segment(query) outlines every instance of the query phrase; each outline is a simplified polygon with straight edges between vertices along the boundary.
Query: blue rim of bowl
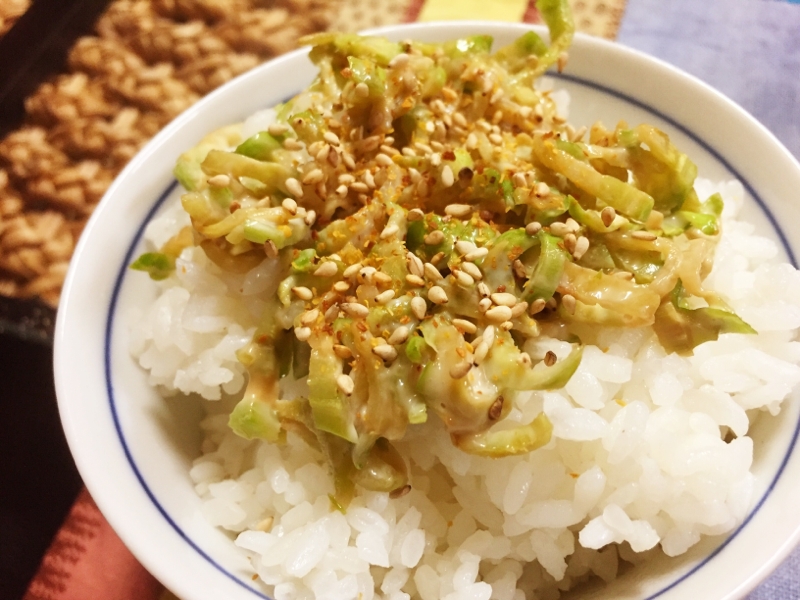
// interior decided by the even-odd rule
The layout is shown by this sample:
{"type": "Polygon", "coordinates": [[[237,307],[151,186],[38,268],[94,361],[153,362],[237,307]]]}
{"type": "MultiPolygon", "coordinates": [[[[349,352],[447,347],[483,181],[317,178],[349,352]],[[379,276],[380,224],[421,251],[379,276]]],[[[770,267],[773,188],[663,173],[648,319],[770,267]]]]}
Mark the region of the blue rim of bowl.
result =
{"type": "MultiPolygon", "coordinates": [[[[137,479],[153,505],[180,537],[217,570],[244,589],[265,600],[273,600],[268,596],[254,588],[219,564],[192,540],[166,511],[146,482],[131,452],[122,429],[115,401],[111,370],[111,343],[116,306],[122,284],[135,250],[139,244],[146,226],[179,184],[174,180],[161,195],[141,223],[126,253],[124,262],[117,276],[112,294],[106,325],[104,349],[104,363],[107,393],[115,429],[127,459],[137,479]]],[[[607,94],[644,110],[665,121],[698,144],[725,168],[733,177],[739,181],[767,218],[790,263],[797,268],[795,255],[784,233],[770,209],[749,183],[719,152],[688,128],[662,112],[630,96],[592,81],[564,73],[548,73],[548,76],[578,84],[607,94]]],[[[784,457],[773,479],[761,498],[744,520],[726,539],[707,556],[683,575],[645,599],[653,600],[685,581],[720,553],[749,523],[770,495],[781,476],[794,449],[800,432],[800,421],[798,421],[784,457]]]]}

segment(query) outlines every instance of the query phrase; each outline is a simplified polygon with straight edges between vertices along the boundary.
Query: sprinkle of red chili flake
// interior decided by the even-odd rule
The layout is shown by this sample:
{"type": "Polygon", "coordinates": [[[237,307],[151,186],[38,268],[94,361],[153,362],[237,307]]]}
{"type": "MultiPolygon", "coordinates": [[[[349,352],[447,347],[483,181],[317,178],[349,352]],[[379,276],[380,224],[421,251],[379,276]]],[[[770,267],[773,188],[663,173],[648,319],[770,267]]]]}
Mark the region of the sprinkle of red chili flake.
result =
{"type": "Polygon", "coordinates": [[[501,285],[497,287],[497,291],[498,293],[502,293],[505,292],[506,288],[506,286],[505,285],[501,285]]]}
{"type": "Polygon", "coordinates": [[[265,334],[260,334],[262,335],[259,335],[256,341],[260,344],[267,344],[270,340],[269,336],[265,334]]]}
{"type": "Polygon", "coordinates": [[[442,159],[445,160],[452,161],[456,159],[454,152],[451,150],[446,150],[442,155],[442,159]]]}
{"type": "Polygon", "coordinates": [[[366,325],[362,322],[358,322],[356,325],[359,330],[363,332],[366,332],[368,329],[366,325]]]}

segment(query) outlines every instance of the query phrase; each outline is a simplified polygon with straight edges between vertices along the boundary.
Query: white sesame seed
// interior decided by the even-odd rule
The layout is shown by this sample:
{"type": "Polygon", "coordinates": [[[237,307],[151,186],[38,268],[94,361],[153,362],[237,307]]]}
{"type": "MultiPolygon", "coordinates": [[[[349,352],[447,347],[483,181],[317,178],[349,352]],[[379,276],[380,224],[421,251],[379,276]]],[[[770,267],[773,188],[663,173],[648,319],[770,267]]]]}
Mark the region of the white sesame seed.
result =
{"type": "MultiPolygon", "coordinates": [[[[465,255],[476,250],[477,248],[475,244],[469,241],[465,240],[458,240],[454,246],[456,251],[463,255],[465,255]]],[[[449,205],[452,206],[459,206],[457,205],[449,205]]]]}
{"type": "Polygon", "coordinates": [[[366,83],[360,82],[355,86],[354,91],[357,97],[365,98],[369,96],[369,88],[366,83]]]}
{"type": "Polygon", "coordinates": [[[493,93],[489,101],[490,104],[495,104],[504,94],[504,90],[501,88],[497,88],[493,93]]]}
{"type": "Polygon", "coordinates": [[[476,121],[476,126],[480,129],[485,133],[489,133],[492,129],[492,127],[487,121],[483,119],[478,119],[480,120],[476,121]]]}
{"type": "Polygon", "coordinates": [[[533,111],[532,107],[528,106],[521,106],[518,112],[524,119],[527,119],[533,111]]]}
{"type": "Polygon", "coordinates": [[[440,230],[434,230],[427,234],[423,239],[425,244],[434,246],[442,243],[445,238],[444,233],[440,230]]]}
{"type": "Polygon", "coordinates": [[[467,137],[465,144],[466,148],[469,150],[476,148],[478,144],[478,139],[475,133],[471,132],[467,137]]]}
{"type": "Polygon", "coordinates": [[[567,311],[571,314],[574,314],[576,309],[576,301],[575,297],[569,294],[564,294],[561,298],[562,304],[567,311]]]}
{"type": "Polygon", "coordinates": [[[414,146],[416,149],[424,154],[429,154],[433,153],[433,152],[432,148],[428,145],[422,142],[416,141],[418,142],[414,142],[414,146]]]}
{"type": "Polygon", "coordinates": [[[457,270],[453,273],[456,279],[460,286],[467,287],[473,285],[475,282],[474,278],[465,272],[461,270],[457,270]]]}
{"type": "Polygon", "coordinates": [[[389,63],[389,67],[395,68],[399,68],[405,65],[409,62],[409,55],[405,53],[400,53],[393,58],[389,63]]]}
{"type": "Polygon", "coordinates": [[[444,145],[440,142],[435,140],[431,140],[429,143],[433,150],[437,152],[443,152],[445,149],[444,145]]]}
{"type": "Polygon", "coordinates": [[[493,346],[495,339],[495,329],[493,325],[487,326],[482,334],[482,338],[485,343],[491,348],[493,346]]]}
{"type": "Polygon", "coordinates": [[[537,197],[542,198],[546,197],[550,195],[550,187],[544,182],[539,181],[534,188],[534,192],[537,197]]]}
{"type": "Polygon", "coordinates": [[[462,333],[466,333],[473,334],[477,331],[476,325],[470,321],[463,319],[455,318],[452,322],[455,327],[462,333]]]}
{"type": "Polygon", "coordinates": [[[488,298],[482,298],[479,302],[478,304],[479,312],[484,313],[490,308],[492,307],[492,303],[491,299],[487,297],[488,298]]]}
{"type": "Polygon", "coordinates": [[[639,240],[648,241],[653,241],[657,239],[656,235],[650,232],[642,230],[638,230],[631,233],[631,237],[639,240]]]}
{"type": "Polygon", "coordinates": [[[397,224],[391,224],[384,228],[380,235],[380,239],[388,239],[390,238],[399,232],[399,228],[397,224]]]}
{"type": "Polygon", "coordinates": [[[311,300],[313,296],[312,292],[308,287],[297,286],[292,288],[292,292],[300,299],[306,301],[311,300]]]}
{"type": "Polygon", "coordinates": [[[540,298],[533,301],[530,306],[530,311],[529,311],[531,315],[537,314],[543,310],[546,305],[546,300],[540,298]]]}
{"type": "Polygon", "coordinates": [[[341,184],[343,185],[340,185],[336,188],[335,192],[338,196],[343,197],[347,195],[349,191],[349,189],[346,184],[341,184]]]}
{"type": "Polygon", "coordinates": [[[304,193],[302,186],[298,180],[294,178],[287,178],[285,182],[285,186],[290,193],[297,198],[302,198],[304,193]]]}
{"type": "Polygon", "coordinates": [[[295,328],[294,331],[296,337],[300,342],[307,341],[310,337],[312,332],[309,327],[301,327],[299,328],[295,328]]]}
{"type": "Polygon", "coordinates": [[[332,304],[325,312],[324,317],[325,321],[329,323],[337,319],[339,315],[339,304],[332,304]]]}
{"type": "Polygon", "coordinates": [[[514,324],[510,321],[505,321],[499,325],[499,328],[503,331],[508,331],[512,329],[514,324]]]}
{"type": "Polygon", "coordinates": [[[580,231],[581,227],[577,221],[570,217],[568,217],[565,222],[565,223],[568,228],[570,233],[576,233],[580,231]]]}
{"type": "Polygon", "coordinates": [[[517,299],[515,295],[507,292],[501,292],[499,293],[492,293],[490,297],[492,298],[493,303],[499,306],[513,307],[517,303],[517,299]]]}
{"type": "Polygon", "coordinates": [[[422,320],[425,316],[427,311],[427,305],[424,299],[416,295],[410,302],[411,311],[418,320],[422,320]]]}
{"type": "Polygon", "coordinates": [[[387,167],[393,165],[394,163],[391,157],[384,153],[378,153],[375,158],[376,163],[383,167],[387,167]]]}
{"type": "Polygon", "coordinates": [[[363,181],[370,189],[375,189],[376,185],[373,175],[371,171],[365,171],[362,177],[363,181]]]}
{"type": "Polygon", "coordinates": [[[335,146],[340,144],[340,140],[337,134],[336,134],[331,131],[326,131],[323,135],[323,139],[330,144],[335,146]]]}
{"type": "Polygon", "coordinates": [[[408,274],[405,278],[406,282],[410,285],[416,287],[423,287],[425,284],[424,280],[420,276],[412,274],[408,274]]]}
{"type": "Polygon", "coordinates": [[[472,277],[474,280],[478,281],[482,279],[483,275],[479,268],[475,264],[468,262],[462,262],[459,268],[465,273],[472,277]]]}
{"type": "Polygon", "coordinates": [[[464,256],[464,260],[467,261],[472,262],[486,256],[489,251],[487,247],[482,247],[470,252],[464,256]]]}
{"type": "Polygon", "coordinates": [[[479,283],[478,284],[477,289],[480,295],[485,298],[485,297],[489,297],[491,293],[489,287],[485,283],[481,282],[479,283]]]}
{"type": "Polygon", "coordinates": [[[438,153],[434,153],[430,155],[430,161],[432,166],[437,167],[441,164],[441,154],[438,153]]]}
{"type": "Polygon", "coordinates": [[[282,202],[282,208],[294,216],[297,212],[298,206],[296,200],[289,198],[285,198],[282,202]]]}
{"type": "Polygon", "coordinates": [[[395,294],[395,290],[389,289],[375,296],[375,302],[380,305],[386,304],[387,303],[394,298],[395,294]]]}
{"type": "Polygon", "coordinates": [[[283,147],[287,150],[292,151],[296,151],[301,150],[305,147],[303,143],[294,138],[286,138],[283,142],[283,147]]]}
{"type": "Polygon", "coordinates": [[[567,233],[564,237],[564,247],[570,254],[574,254],[575,249],[577,241],[577,239],[574,233],[567,233]]]}
{"type": "Polygon", "coordinates": [[[345,185],[351,184],[355,181],[355,177],[351,174],[347,173],[343,173],[337,177],[338,183],[345,185]]]}
{"type": "Polygon", "coordinates": [[[463,113],[455,111],[452,116],[453,120],[458,126],[463,127],[468,127],[468,122],[463,113]]]}
{"type": "Polygon", "coordinates": [[[469,216],[473,211],[473,206],[466,204],[451,204],[446,206],[444,210],[445,214],[450,215],[450,216],[463,219],[465,217],[469,216]]]}
{"type": "Polygon", "coordinates": [[[322,141],[315,141],[309,145],[307,150],[310,155],[314,155],[318,153],[325,145],[322,141]]]}
{"type": "Polygon", "coordinates": [[[443,186],[450,188],[454,183],[454,175],[450,166],[446,165],[442,168],[441,177],[441,182],[443,186]]]}
{"type": "Polygon", "coordinates": [[[400,326],[394,330],[388,339],[388,343],[392,345],[396,345],[404,343],[408,339],[409,335],[409,328],[405,326],[400,326]]]}
{"type": "Polygon", "coordinates": [[[326,261],[319,265],[319,267],[314,271],[313,275],[320,277],[331,277],[337,274],[338,270],[338,267],[335,262],[331,261],[326,261]]]}
{"type": "Polygon", "coordinates": [[[348,278],[355,276],[359,271],[362,267],[361,263],[354,263],[346,268],[343,273],[343,277],[348,278]]]}
{"type": "Polygon", "coordinates": [[[407,219],[409,222],[418,221],[424,219],[424,213],[420,208],[416,208],[409,211],[407,215],[407,219]]]}
{"type": "Polygon", "coordinates": [[[439,270],[432,264],[428,262],[424,264],[424,275],[431,281],[438,281],[444,278],[443,277],[439,270]]]}
{"type": "Polygon", "coordinates": [[[228,186],[230,183],[230,177],[225,174],[219,174],[211,177],[207,180],[209,185],[220,188],[228,186]]]}
{"type": "Polygon", "coordinates": [[[616,212],[614,208],[610,206],[606,206],[600,213],[601,219],[604,225],[608,227],[612,224],[616,217],[616,212]]]}
{"type": "Polygon", "coordinates": [[[589,247],[589,242],[588,238],[584,236],[581,236],[577,239],[573,253],[574,259],[579,260],[588,251],[589,247]]]}
{"type": "Polygon", "coordinates": [[[359,271],[357,278],[360,283],[373,284],[374,276],[377,271],[377,269],[371,266],[362,267],[359,271]]]}
{"type": "Polygon", "coordinates": [[[488,352],[489,348],[488,344],[485,341],[481,340],[477,345],[474,350],[473,355],[473,359],[476,364],[480,364],[485,358],[488,352]]]}
{"type": "Polygon", "coordinates": [[[421,259],[411,252],[408,252],[406,256],[407,262],[407,266],[410,272],[414,275],[421,277],[424,275],[424,268],[421,259]]]}
{"type": "Polygon", "coordinates": [[[528,235],[533,236],[537,234],[542,228],[542,225],[536,221],[532,221],[526,225],[525,230],[528,235]]]}
{"type": "Polygon", "coordinates": [[[433,133],[435,127],[433,122],[428,120],[425,124],[425,129],[428,134],[433,133]]]}
{"type": "Polygon", "coordinates": [[[285,134],[289,129],[287,125],[280,123],[273,123],[268,126],[267,130],[271,135],[275,136],[285,134]]]}
{"type": "Polygon", "coordinates": [[[471,368],[472,368],[472,364],[468,361],[464,360],[456,364],[450,369],[449,373],[452,379],[460,379],[467,375],[471,368]]]}
{"type": "Polygon", "coordinates": [[[516,277],[523,279],[527,279],[528,275],[524,265],[519,259],[515,259],[512,264],[512,269],[516,277]]]}
{"type": "Polygon", "coordinates": [[[501,323],[510,319],[511,317],[511,308],[504,305],[495,306],[487,310],[485,314],[486,318],[493,322],[497,323],[501,323]]]}
{"type": "Polygon", "coordinates": [[[397,358],[397,350],[392,346],[388,344],[380,344],[372,349],[373,353],[383,360],[387,362],[391,362],[397,358]]]}
{"type": "Polygon", "coordinates": [[[401,151],[402,155],[409,157],[416,157],[417,155],[414,149],[410,147],[403,147],[401,151]]]}
{"type": "Polygon", "coordinates": [[[315,308],[302,314],[300,318],[301,325],[310,325],[316,321],[320,314],[319,310],[315,308]]]}
{"type": "Polygon", "coordinates": [[[378,271],[373,274],[373,279],[376,284],[383,285],[387,285],[393,283],[393,279],[388,274],[378,271]]]}
{"type": "Polygon", "coordinates": [[[352,351],[348,347],[344,345],[339,344],[335,344],[333,347],[334,352],[338,357],[344,359],[342,360],[347,360],[353,357],[352,351]]]}
{"type": "Polygon", "coordinates": [[[429,191],[429,187],[427,182],[425,179],[421,179],[417,184],[417,194],[423,198],[428,196],[429,191]]]}
{"type": "Polygon", "coordinates": [[[367,316],[370,310],[365,306],[359,303],[353,302],[342,303],[341,307],[344,312],[353,317],[359,318],[363,318],[367,316]]]}
{"type": "Polygon", "coordinates": [[[315,223],[317,215],[315,211],[313,210],[309,210],[306,214],[304,218],[304,222],[305,222],[307,226],[311,227],[315,223]]]}
{"type": "Polygon", "coordinates": [[[362,182],[356,181],[349,186],[352,190],[358,193],[362,193],[363,194],[368,192],[369,188],[366,184],[362,182]]]}
{"type": "Polygon", "coordinates": [[[320,169],[316,168],[306,174],[303,178],[303,184],[311,185],[316,184],[324,180],[324,172],[320,169]]]}
{"type": "Polygon", "coordinates": [[[315,158],[317,162],[322,162],[326,161],[331,151],[331,146],[326,144],[325,144],[320,151],[316,153],[315,158]]]}
{"type": "Polygon", "coordinates": [[[500,146],[503,142],[503,137],[499,134],[493,133],[488,136],[488,137],[490,141],[491,142],[495,145],[500,146]]]}
{"type": "Polygon", "coordinates": [[[268,240],[264,242],[264,250],[266,255],[270,258],[276,258],[278,254],[278,250],[276,245],[273,240],[268,240]]]}
{"type": "Polygon", "coordinates": [[[556,221],[556,222],[551,223],[550,228],[550,233],[555,236],[562,237],[569,233],[569,229],[565,223],[556,221]]]}
{"type": "Polygon", "coordinates": [[[526,187],[527,183],[524,173],[520,172],[516,172],[512,177],[512,181],[515,187],[526,187]]]}
{"type": "Polygon", "coordinates": [[[398,150],[388,144],[393,142],[393,138],[385,137],[385,143],[380,146],[380,149],[382,152],[391,156],[397,155],[399,154],[398,150]],[[387,141],[392,138],[392,142],[387,141]]]}
{"type": "Polygon", "coordinates": [[[432,286],[428,291],[428,297],[430,301],[436,304],[444,304],[448,302],[448,298],[446,293],[441,287],[437,286],[432,286]]]}
{"type": "Polygon", "coordinates": [[[347,291],[350,287],[350,283],[346,281],[342,280],[335,283],[333,286],[334,291],[341,293],[343,293],[347,291]]]}
{"type": "Polygon", "coordinates": [[[355,161],[351,154],[346,151],[342,152],[342,159],[347,168],[351,170],[355,169],[356,165],[355,161]]]}
{"type": "Polygon", "coordinates": [[[337,386],[341,392],[348,396],[352,394],[354,390],[354,381],[349,375],[345,374],[340,374],[336,379],[337,386]]]}
{"type": "Polygon", "coordinates": [[[517,318],[526,312],[528,308],[528,303],[524,301],[516,303],[512,309],[512,318],[517,318]]]}

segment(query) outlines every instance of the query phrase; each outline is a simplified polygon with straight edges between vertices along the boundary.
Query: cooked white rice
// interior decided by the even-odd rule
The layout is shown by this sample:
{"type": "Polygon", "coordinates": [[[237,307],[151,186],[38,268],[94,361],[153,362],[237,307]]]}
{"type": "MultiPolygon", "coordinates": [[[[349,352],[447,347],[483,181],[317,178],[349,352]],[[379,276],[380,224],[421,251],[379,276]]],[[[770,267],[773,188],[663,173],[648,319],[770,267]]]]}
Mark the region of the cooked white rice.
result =
{"type": "MultiPolygon", "coordinates": [[[[705,536],[729,532],[742,522],[753,502],[753,448],[747,411],[779,412],[781,403],[800,380],[800,343],[794,341],[800,322],[800,272],[778,261],[778,249],[773,241],[754,235],[753,225],[736,220],[744,190],[736,181],[715,186],[702,180],[697,185],[701,198],[718,189],[726,199],[722,237],[705,287],[717,291],[758,335],[727,334],[696,348],[691,358],[665,354],[651,328],[601,330],[594,346],[587,346],[580,367],[563,391],[519,394],[509,419],[524,423],[543,410],[555,426],[550,444],[528,455],[495,460],[468,455],[455,448],[437,418],[412,428],[396,448],[410,460],[412,492],[395,500],[384,493],[362,492],[344,514],[331,509],[332,483],[322,456],[291,434],[285,447],[240,439],[226,427],[230,402],[209,402],[202,451],[189,474],[204,502],[203,511],[210,523],[238,534],[235,543],[251,557],[252,567],[275,600],[335,599],[510,600],[557,598],[559,592],[592,575],[607,581],[616,577],[619,561],[658,547],[669,556],[680,555],[705,536]]],[[[258,294],[272,293],[277,278],[263,266],[240,278],[221,273],[198,248],[188,248],[179,259],[176,276],[160,284],[162,293],[134,328],[132,352],[164,393],[197,393],[210,401],[241,391],[246,377],[234,351],[249,340],[262,307],[258,294]]],[[[147,227],[146,239],[157,248],[187,221],[178,205],[147,227]]],[[[541,337],[525,348],[535,360],[551,349],[561,356],[569,345],[541,337]]]]}

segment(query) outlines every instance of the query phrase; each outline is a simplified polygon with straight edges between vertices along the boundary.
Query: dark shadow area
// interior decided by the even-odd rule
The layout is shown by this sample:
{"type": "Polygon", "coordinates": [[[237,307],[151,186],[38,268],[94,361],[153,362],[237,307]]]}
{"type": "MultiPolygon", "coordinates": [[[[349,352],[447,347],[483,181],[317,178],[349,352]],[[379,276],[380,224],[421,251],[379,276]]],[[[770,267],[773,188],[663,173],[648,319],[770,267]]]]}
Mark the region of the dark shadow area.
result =
{"type": "Polygon", "coordinates": [[[24,341],[7,335],[0,335],[0,600],[17,600],[21,598],[43,555],[64,519],[82,484],[68,449],[59,420],[53,382],[51,349],[43,345],[24,341]]]}

